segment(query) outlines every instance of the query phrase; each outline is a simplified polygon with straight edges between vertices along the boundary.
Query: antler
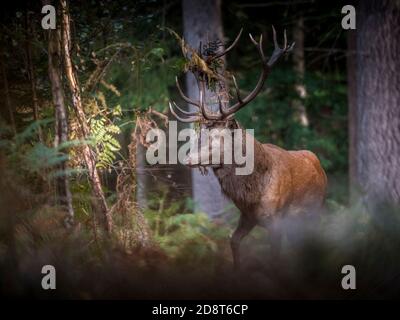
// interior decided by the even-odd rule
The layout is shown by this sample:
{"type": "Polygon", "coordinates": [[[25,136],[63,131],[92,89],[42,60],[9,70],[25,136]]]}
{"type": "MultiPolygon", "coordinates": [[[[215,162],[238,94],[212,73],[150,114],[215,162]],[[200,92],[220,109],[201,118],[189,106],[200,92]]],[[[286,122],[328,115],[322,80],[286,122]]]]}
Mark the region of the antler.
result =
{"type": "Polygon", "coordinates": [[[197,122],[201,120],[203,118],[197,113],[193,113],[185,111],[178,107],[175,102],[170,102],[169,103],[169,108],[171,112],[175,117],[178,120],[185,123],[197,122]],[[185,118],[180,117],[175,111],[172,105],[172,103],[173,103],[176,108],[182,113],[186,115],[188,116],[185,118]]]}
{"type": "Polygon", "coordinates": [[[249,35],[250,39],[256,47],[259,53],[263,66],[262,64],[263,69],[256,86],[253,90],[249,95],[242,99],[240,96],[240,91],[237,85],[235,78],[233,76],[233,80],[237,97],[238,102],[232,106],[227,110],[223,108],[221,110],[225,117],[231,115],[239,110],[251,101],[258,95],[262,88],[270,72],[272,67],[277,61],[280,57],[293,49],[295,43],[294,42],[290,45],[287,45],[286,29],[284,32],[284,44],[283,48],[280,48],[277,41],[276,31],[273,25],[272,28],[273,32],[274,50],[272,55],[268,61],[266,59],[262,47],[262,34],[258,43],[254,39],[250,33],[249,35]]]}
{"type": "Polygon", "coordinates": [[[220,120],[224,117],[222,113],[214,113],[209,111],[204,103],[206,92],[205,82],[197,77],[196,78],[199,89],[199,101],[195,101],[189,98],[184,94],[182,89],[179,84],[177,77],[176,78],[176,85],[179,92],[183,100],[192,105],[193,105],[199,109],[199,112],[189,112],[182,109],[173,101],[169,103],[169,107],[171,112],[179,121],[187,123],[196,122],[202,119],[209,120],[220,120]],[[173,105],[181,113],[188,117],[183,118],[178,115],[174,110],[173,105]]]}
{"type": "MultiPolygon", "coordinates": [[[[294,42],[290,45],[287,44],[286,30],[284,30],[284,41],[283,48],[280,48],[277,41],[276,31],[273,25],[272,27],[273,33],[274,50],[268,61],[265,57],[262,47],[262,34],[260,37],[259,42],[255,41],[251,34],[249,34],[250,39],[257,49],[262,63],[262,72],[254,89],[246,97],[242,98],[240,94],[240,90],[233,75],[232,78],[235,89],[237,101],[233,106],[227,107],[224,105],[218,95],[219,113],[216,113],[208,111],[204,103],[206,92],[204,80],[200,79],[196,76],[199,89],[199,101],[194,101],[186,96],[180,86],[177,77],[176,80],[176,85],[183,100],[189,104],[193,105],[200,110],[197,112],[188,112],[181,109],[173,101],[173,104],[177,110],[186,116],[185,118],[180,117],[175,111],[171,103],[169,105],[171,112],[179,121],[188,123],[191,122],[196,122],[203,119],[208,120],[219,120],[232,118],[235,113],[246,105],[256,97],[260,92],[270,72],[272,67],[278,60],[281,56],[292,50],[295,44],[294,42]]],[[[232,50],[239,40],[243,29],[241,29],[238,35],[231,45],[227,49],[222,52],[210,57],[206,62],[209,63],[214,60],[223,56],[232,50]]]]}
{"type": "Polygon", "coordinates": [[[190,104],[195,106],[199,108],[200,108],[200,103],[193,100],[187,97],[183,92],[183,91],[180,86],[178,79],[178,77],[175,78],[176,82],[176,86],[183,100],[190,104]]]}
{"type": "MultiPolygon", "coordinates": [[[[182,109],[173,101],[171,102],[173,103],[169,102],[169,108],[171,112],[179,121],[187,123],[196,122],[202,119],[199,113],[200,112],[189,112],[182,109]],[[173,107],[173,105],[174,105],[176,109],[187,117],[185,118],[180,117],[175,111],[173,107]]],[[[182,99],[189,104],[193,105],[199,109],[200,110],[202,110],[202,99],[200,96],[200,102],[195,101],[187,97],[184,93],[179,83],[178,78],[179,77],[175,77],[176,86],[180,95],[181,95],[182,99]]]]}
{"type": "Polygon", "coordinates": [[[187,123],[196,122],[202,119],[211,120],[219,120],[224,116],[221,114],[216,114],[208,111],[206,107],[204,102],[205,98],[206,90],[204,81],[200,80],[196,77],[197,82],[199,89],[199,94],[200,100],[198,102],[193,100],[189,98],[184,94],[182,89],[179,84],[177,77],[176,78],[176,85],[179,92],[183,100],[192,105],[196,106],[200,110],[197,112],[189,112],[182,109],[173,101],[169,103],[169,107],[171,112],[179,121],[187,123]],[[173,105],[181,113],[188,117],[183,118],[178,115],[174,110],[173,105]]]}
{"type": "Polygon", "coordinates": [[[222,52],[210,57],[207,61],[209,63],[214,60],[219,58],[225,55],[233,49],[238,42],[241,36],[243,29],[242,27],[240,31],[239,32],[239,33],[231,45],[226,49],[222,52]]]}
{"type": "Polygon", "coordinates": [[[203,117],[207,120],[221,120],[223,116],[221,113],[216,113],[210,112],[208,111],[206,106],[205,105],[204,100],[206,93],[205,83],[203,80],[199,80],[198,82],[200,93],[199,91],[200,99],[200,107],[203,117]]]}

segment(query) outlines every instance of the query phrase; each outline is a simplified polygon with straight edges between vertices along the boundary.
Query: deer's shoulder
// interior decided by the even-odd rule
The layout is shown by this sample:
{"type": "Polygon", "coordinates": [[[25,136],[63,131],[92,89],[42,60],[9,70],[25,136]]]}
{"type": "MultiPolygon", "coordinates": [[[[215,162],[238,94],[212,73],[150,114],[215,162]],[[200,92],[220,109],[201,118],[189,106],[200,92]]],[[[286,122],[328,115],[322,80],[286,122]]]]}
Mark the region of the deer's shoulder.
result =
{"type": "Polygon", "coordinates": [[[265,144],[263,144],[264,149],[268,151],[273,152],[279,153],[282,152],[287,152],[286,150],[276,145],[267,143],[265,144]]]}
{"type": "Polygon", "coordinates": [[[316,154],[308,150],[299,150],[295,151],[289,151],[290,153],[296,157],[300,157],[301,158],[306,159],[314,164],[320,164],[320,162],[316,154]]]}

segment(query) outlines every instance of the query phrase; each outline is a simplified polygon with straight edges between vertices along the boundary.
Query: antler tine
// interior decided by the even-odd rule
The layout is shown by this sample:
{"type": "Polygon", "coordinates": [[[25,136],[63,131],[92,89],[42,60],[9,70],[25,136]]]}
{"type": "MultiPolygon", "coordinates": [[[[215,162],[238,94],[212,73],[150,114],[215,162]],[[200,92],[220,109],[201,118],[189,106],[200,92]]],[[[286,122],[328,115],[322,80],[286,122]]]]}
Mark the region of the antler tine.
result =
{"type": "Polygon", "coordinates": [[[181,96],[184,101],[199,108],[200,108],[200,104],[197,102],[187,97],[184,93],[181,87],[180,86],[178,79],[178,77],[175,78],[176,82],[176,85],[179,92],[181,96]]]}
{"type": "Polygon", "coordinates": [[[290,45],[288,47],[287,42],[286,28],[284,31],[284,44],[283,48],[280,48],[277,42],[276,36],[276,32],[274,26],[272,26],[273,31],[274,45],[274,49],[273,53],[268,62],[268,67],[272,67],[279,58],[283,55],[289,52],[293,49],[294,45],[294,42],[290,45]]]}
{"type": "Polygon", "coordinates": [[[262,42],[263,38],[261,33],[259,42],[256,41],[250,33],[249,32],[249,36],[251,40],[256,47],[259,52],[260,55],[263,63],[264,65],[265,60],[265,56],[262,47],[262,42]]]}
{"type": "Polygon", "coordinates": [[[218,98],[219,110],[221,114],[224,114],[224,111],[221,99],[220,98],[218,94],[217,100],[218,98]]]}
{"type": "Polygon", "coordinates": [[[199,87],[200,93],[199,91],[200,103],[200,109],[202,114],[205,119],[207,119],[207,115],[205,110],[204,99],[203,95],[205,94],[204,89],[204,85],[199,83],[199,87]]]}
{"type": "Polygon", "coordinates": [[[276,31],[273,25],[272,24],[273,36],[273,40],[275,49],[278,48],[279,48],[278,41],[277,43],[277,38],[276,31]]]}
{"type": "Polygon", "coordinates": [[[257,43],[251,34],[250,32],[249,35],[249,36],[254,45],[256,45],[257,47],[257,43]]]}
{"type": "Polygon", "coordinates": [[[189,112],[182,109],[173,101],[172,102],[177,110],[183,114],[190,116],[198,116],[198,112],[189,112]]]}
{"type": "Polygon", "coordinates": [[[232,75],[232,77],[236,93],[237,97],[237,99],[239,102],[243,102],[242,101],[240,94],[240,91],[237,84],[236,79],[234,75],[232,75]]]}
{"type": "MultiPolygon", "coordinates": [[[[237,102],[227,110],[225,110],[224,115],[225,117],[230,116],[234,116],[232,115],[251,101],[258,95],[262,88],[270,72],[271,68],[275,63],[281,56],[289,51],[293,48],[294,44],[287,46],[287,41],[286,30],[284,33],[284,47],[282,50],[278,45],[275,27],[272,25],[274,48],[273,54],[267,63],[263,50],[262,45],[262,34],[258,43],[250,33],[249,35],[250,39],[257,49],[259,53],[262,63],[262,67],[263,69],[256,86],[250,94],[244,98],[239,100],[239,97],[237,102]]],[[[234,83],[236,92],[238,92],[238,86],[234,78],[234,83]]]]}
{"type": "Polygon", "coordinates": [[[288,48],[287,47],[287,38],[286,29],[284,29],[284,49],[288,48]]]}
{"type": "MultiPolygon", "coordinates": [[[[169,104],[169,108],[171,112],[177,120],[182,121],[180,122],[188,123],[195,122],[200,120],[200,117],[198,116],[190,116],[186,118],[183,118],[179,116],[178,115],[173,108],[173,107],[170,101],[169,104]]],[[[174,103],[174,104],[176,107],[178,106],[174,103]]],[[[179,107],[178,110],[181,110],[179,107]]]]}
{"type": "Polygon", "coordinates": [[[201,84],[199,84],[200,93],[199,91],[200,100],[200,109],[204,118],[207,119],[207,113],[205,109],[204,98],[205,93],[205,89],[203,84],[202,81],[201,84]]]}
{"type": "Polygon", "coordinates": [[[233,49],[238,42],[241,36],[243,29],[242,27],[239,33],[231,45],[226,49],[222,52],[213,56],[209,59],[209,63],[210,62],[221,57],[225,55],[233,49]]]}
{"type": "Polygon", "coordinates": [[[200,108],[204,119],[209,120],[219,120],[223,118],[223,114],[216,114],[208,113],[207,109],[204,102],[205,93],[205,89],[204,82],[200,80],[201,84],[199,84],[200,94],[200,108]]]}

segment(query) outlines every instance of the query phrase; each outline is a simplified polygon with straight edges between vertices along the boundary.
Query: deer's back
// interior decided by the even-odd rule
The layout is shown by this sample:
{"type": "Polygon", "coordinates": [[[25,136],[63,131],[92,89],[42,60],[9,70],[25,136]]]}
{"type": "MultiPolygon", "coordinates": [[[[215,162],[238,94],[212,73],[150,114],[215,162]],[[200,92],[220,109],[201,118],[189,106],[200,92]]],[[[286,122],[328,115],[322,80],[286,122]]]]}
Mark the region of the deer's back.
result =
{"type": "Polygon", "coordinates": [[[305,150],[295,151],[288,151],[274,145],[268,144],[263,145],[265,150],[269,155],[270,163],[269,165],[260,206],[261,210],[267,214],[275,214],[280,213],[295,214],[302,212],[319,209],[322,205],[325,197],[327,182],[326,175],[317,157],[314,153],[305,150]]]}

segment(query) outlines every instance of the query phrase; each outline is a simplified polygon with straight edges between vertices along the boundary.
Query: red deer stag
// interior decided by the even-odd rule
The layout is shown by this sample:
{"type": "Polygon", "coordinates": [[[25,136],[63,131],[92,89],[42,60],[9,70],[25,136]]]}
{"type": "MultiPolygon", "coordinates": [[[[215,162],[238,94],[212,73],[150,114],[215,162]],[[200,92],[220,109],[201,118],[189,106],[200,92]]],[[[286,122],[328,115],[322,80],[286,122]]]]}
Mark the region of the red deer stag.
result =
{"type": "MultiPolygon", "coordinates": [[[[235,269],[240,267],[239,245],[242,239],[257,225],[268,227],[275,241],[280,242],[280,231],[274,232],[273,222],[277,217],[294,216],[303,219],[310,213],[320,212],[324,201],[327,184],[327,177],[317,157],[314,153],[305,150],[295,151],[288,151],[271,144],[263,144],[254,139],[254,171],[249,175],[235,175],[234,165],[225,165],[224,163],[205,165],[201,162],[192,161],[199,155],[194,152],[188,155],[186,165],[193,167],[211,167],[219,181],[224,194],[233,201],[241,213],[239,223],[231,238],[231,247],[235,269]]],[[[231,106],[218,97],[219,111],[213,111],[205,107],[205,90],[208,76],[200,71],[194,73],[199,85],[199,100],[193,100],[185,95],[176,80],[177,87],[184,101],[196,107],[198,112],[190,112],[183,110],[176,105],[169,104],[171,113],[181,122],[199,122],[203,128],[213,128],[210,140],[221,139],[218,135],[218,129],[229,129],[233,130],[239,127],[237,123],[233,118],[235,113],[255,98],[260,92],[273,66],[279,58],[291,50],[294,44],[288,46],[285,31],[284,38],[284,45],[281,49],[277,42],[275,28],[273,32],[274,50],[269,60],[265,58],[262,46],[262,35],[257,43],[250,34],[250,39],[256,47],[262,63],[262,72],[254,89],[245,97],[241,97],[240,92],[234,77],[233,81],[237,102],[231,106]],[[180,117],[175,109],[183,115],[180,117]]],[[[233,43],[224,51],[206,57],[200,52],[196,53],[208,64],[229,52],[238,41],[241,31],[233,43]]],[[[202,160],[202,146],[199,151],[202,160]]]]}

